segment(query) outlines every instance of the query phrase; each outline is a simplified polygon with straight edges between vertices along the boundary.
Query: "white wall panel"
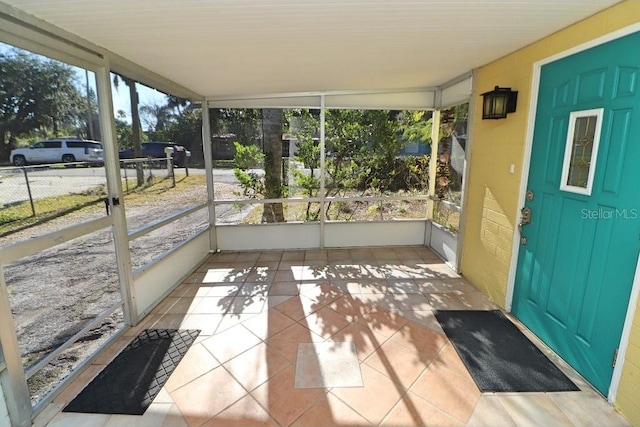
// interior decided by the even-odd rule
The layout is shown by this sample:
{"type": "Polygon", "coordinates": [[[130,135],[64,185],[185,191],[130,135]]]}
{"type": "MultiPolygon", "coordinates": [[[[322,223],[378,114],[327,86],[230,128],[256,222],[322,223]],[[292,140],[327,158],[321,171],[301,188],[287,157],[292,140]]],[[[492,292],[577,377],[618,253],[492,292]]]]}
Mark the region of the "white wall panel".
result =
{"type": "Polygon", "coordinates": [[[408,220],[406,221],[372,222],[351,222],[329,223],[325,223],[325,247],[335,247],[380,246],[424,245],[424,241],[426,220],[408,220]]]}
{"type": "Polygon", "coordinates": [[[141,319],[146,314],[179,283],[205,259],[209,254],[210,245],[208,232],[204,232],[165,256],[161,261],[153,264],[137,275],[134,283],[136,299],[136,306],[141,319]]]}
{"type": "Polygon", "coordinates": [[[279,224],[233,225],[216,227],[218,248],[223,251],[232,250],[259,250],[282,249],[305,249],[318,248],[320,245],[320,225],[317,223],[284,223],[279,224]]]}
{"type": "Polygon", "coordinates": [[[431,237],[430,247],[449,263],[454,266],[457,265],[456,262],[457,247],[458,243],[457,238],[450,232],[446,230],[441,226],[434,223],[430,223],[431,228],[430,239],[431,237]]]}

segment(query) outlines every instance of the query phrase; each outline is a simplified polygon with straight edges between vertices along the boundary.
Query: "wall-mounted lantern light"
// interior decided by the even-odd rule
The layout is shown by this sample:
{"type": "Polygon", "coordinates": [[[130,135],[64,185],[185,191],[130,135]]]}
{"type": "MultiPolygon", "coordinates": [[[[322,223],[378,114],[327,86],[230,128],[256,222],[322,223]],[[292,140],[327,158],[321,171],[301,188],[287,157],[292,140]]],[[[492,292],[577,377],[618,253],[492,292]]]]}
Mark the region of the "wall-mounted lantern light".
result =
{"type": "Polygon", "coordinates": [[[496,85],[494,90],[482,94],[483,100],[483,108],[482,119],[505,119],[508,113],[512,113],[516,111],[517,96],[518,92],[516,91],[512,91],[511,88],[501,88],[496,85]]]}

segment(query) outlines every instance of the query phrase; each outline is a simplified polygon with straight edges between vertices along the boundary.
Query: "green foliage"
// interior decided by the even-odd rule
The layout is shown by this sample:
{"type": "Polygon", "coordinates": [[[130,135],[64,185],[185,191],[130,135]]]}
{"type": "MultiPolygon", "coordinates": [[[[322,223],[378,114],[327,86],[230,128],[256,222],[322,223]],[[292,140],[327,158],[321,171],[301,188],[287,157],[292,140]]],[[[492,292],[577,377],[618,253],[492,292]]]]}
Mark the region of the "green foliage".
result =
{"type": "Polygon", "coordinates": [[[234,142],[236,153],[234,160],[236,168],[243,170],[262,167],[264,166],[264,155],[258,146],[252,145],[244,146],[238,142],[234,142]]]}
{"type": "Polygon", "coordinates": [[[264,164],[264,155],[258,146],[254,145],[244,146],[238,142],[234,142],[236,153],[234,159],[235,167],[233,171],[236,178],[240,183],[245,197],[264,197],[265,191],[265,184],[264,177],[251,169],[262,167],[264,164]]]}
{"type": "Polygon", "coordinates": [[[404,111],[400,119],[400,123],[404,138],[411,143],[420,143],[431,144],[432,138],[433,121],[431,116],[432,115],[424,111],[404,111]]]}
{"type": "Polygon", "coordinates": [[[43,138],[51,136],[60,136],[62,132],[79,135],[86,131],[86,102],[78,87],[75,71],[71,66],[16,49],[0,52],[0,158],[7,158],[9,151],[15,146],[17,138],[27,138],[33,135],[43,138]]]}

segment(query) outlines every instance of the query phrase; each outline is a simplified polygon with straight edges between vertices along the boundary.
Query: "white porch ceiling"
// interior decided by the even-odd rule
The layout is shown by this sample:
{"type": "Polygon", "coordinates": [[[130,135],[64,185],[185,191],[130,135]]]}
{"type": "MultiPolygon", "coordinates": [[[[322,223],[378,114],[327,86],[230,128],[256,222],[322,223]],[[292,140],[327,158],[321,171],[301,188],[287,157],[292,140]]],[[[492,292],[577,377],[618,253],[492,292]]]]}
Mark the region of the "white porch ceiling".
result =
{"type": "Polygon", "coordinates": [[[615,4],[619,0],[1,0],[4,2],[132,61],[201,95],[218,97],[317,91],[368,90],[434,87],[513,51],[615,4]]]}

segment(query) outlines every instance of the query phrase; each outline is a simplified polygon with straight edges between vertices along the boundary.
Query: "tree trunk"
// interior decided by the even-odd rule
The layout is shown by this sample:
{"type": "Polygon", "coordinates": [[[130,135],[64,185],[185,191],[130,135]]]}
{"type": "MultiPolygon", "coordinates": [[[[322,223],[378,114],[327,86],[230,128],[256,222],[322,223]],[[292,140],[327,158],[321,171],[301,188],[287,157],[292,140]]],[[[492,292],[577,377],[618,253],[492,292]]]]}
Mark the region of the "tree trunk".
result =
{"type": "MultiPolygon", "coordinates": [[[[141,129],[139,112],[138,107],[139,102],[138,95],[135,84],[135,81],[127,78],[122,78],[129,89],[131,109],[132,125],[132,141],[135,159],[142,157],[140,130],[141,129]]],[[[142,163],[136,163],[137,186],[142,186],[144,183],[144,172],[142,163]]]]}
{"type": "MultiPolygon", "coordinates": [[[[262,115],[263,137],[264,142],[265,166],[265,198],[283,198],[282,171],[282,144],[283,122],[283,109],[262,109],[262,115]]],[[[265,203],[262,219],[262,222],[272,223],[275,222],[284,222],[283,203],[265,203]]]]}

